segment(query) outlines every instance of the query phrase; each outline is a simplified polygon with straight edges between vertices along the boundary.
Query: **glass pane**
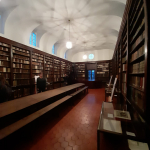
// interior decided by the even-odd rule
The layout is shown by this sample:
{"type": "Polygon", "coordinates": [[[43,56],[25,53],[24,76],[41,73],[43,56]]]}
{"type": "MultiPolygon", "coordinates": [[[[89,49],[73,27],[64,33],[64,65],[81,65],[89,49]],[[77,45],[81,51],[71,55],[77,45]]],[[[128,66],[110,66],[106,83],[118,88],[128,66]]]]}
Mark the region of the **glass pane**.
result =
{"type": "Polygon", "coordinates": [[[88,80],[91,80],[91,70],[88,70],[88,80]]]}
{"type": "Polygon", "coordinates": [[[95,70],[92,70],[92,81],[96,80],[95,79],[95,70]]]}

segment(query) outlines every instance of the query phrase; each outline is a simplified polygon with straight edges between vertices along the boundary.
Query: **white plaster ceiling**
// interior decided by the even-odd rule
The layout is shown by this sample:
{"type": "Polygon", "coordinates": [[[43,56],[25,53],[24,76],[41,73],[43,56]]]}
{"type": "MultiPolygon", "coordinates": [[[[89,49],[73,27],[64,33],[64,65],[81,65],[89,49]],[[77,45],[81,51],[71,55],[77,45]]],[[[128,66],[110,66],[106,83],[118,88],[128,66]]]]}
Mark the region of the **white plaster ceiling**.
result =
{"type": "Polygon", "coordinates": [[[126,0],[1,0],[0,5],[0,12],[2,15],[3,33],[5,37],[22,43],[28,45],[29,45],[29,41],[30,33],[33,31],[37,33],[37,45],[39,49],[49,53],[51,53],[52,46],[55,44],[56,52],[58,57],[64,57],[64,53],[67,52],[67,56],[68,60],[72,60],[73,55],[80,52],[87,51],[102,50],[107,49],[114,50],[117,39],[126,2],[126,0]],[[69,39],[69,21],[70,19],[70,40],[73,44],[73,48],[71,50],[67,50],[65,46],[66,43],[69,39]]]}

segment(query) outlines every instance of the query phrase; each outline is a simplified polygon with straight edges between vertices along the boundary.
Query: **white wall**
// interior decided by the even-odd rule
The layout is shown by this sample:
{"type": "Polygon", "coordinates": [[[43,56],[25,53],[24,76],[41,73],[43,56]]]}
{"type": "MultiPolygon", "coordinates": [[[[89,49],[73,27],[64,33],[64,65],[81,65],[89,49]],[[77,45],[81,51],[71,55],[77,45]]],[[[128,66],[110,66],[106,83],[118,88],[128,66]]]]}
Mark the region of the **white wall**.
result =
{"type": "Polygon", "coordinates": [[[114,51],[112,50],[106,49],[102,49],[104,50],[97,50],[91,51],[81,52],[77,53],[73,56],[71,61],[73,62],[77,62],[92,61],[97,61],[104,60],[108,60],[112,59],[112,58],[114,51]],[[94,59],[91,60],[88,58],[89,54],[94,54],[94,59]],[[83,55],[87,55],[87,59],[83,59],[83,55]]]}

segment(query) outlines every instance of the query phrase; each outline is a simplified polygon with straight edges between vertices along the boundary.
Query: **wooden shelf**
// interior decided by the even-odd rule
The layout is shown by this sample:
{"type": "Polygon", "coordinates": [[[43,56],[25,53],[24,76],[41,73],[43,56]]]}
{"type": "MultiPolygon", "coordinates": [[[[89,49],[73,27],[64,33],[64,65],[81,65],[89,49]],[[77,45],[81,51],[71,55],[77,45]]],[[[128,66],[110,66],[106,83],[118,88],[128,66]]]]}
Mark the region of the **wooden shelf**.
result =
{"type": "Polygon", "coordinates": [[[129,85],[129,86],[142,92],[143,92],[145,91],[140,88],[136,87],[132,85],[129,85]]]}
{"type": "Polygon", "coordinates": [[[132,64],[133,64],[140,61],[141,60],[143,60],[145,56],[145,54],[142,55],[131,62],[129,63],[132,64]]]}
{"type": "Polygon", "coordinates": [[[133,32],[136,28],[134,27],[138,24],[137,23],[142,16],[142,15],[144,12],[144,6],[141,7],[143,7],[141,13],[140,11],[135,22],[133,26],[132,27],[130,34],[131,35],[135,32],[133,32]]]}
{"type": "Polygon", "coordinates": [[[145,39],[143,39],[131,52],[128,54],[131,54],[138,50],[144,43],[145,41],[145,39]]]}
{"type": "Polygon", "coordinates": [[[146,73],[128,73],[131,75],[144,75],[146,73]]]}
{"type": "Polygon", "coordinates": [[[19,55],[25,57],[31,57],[26,55],[15,53],[13,52],[14,55],[19,55]]]}

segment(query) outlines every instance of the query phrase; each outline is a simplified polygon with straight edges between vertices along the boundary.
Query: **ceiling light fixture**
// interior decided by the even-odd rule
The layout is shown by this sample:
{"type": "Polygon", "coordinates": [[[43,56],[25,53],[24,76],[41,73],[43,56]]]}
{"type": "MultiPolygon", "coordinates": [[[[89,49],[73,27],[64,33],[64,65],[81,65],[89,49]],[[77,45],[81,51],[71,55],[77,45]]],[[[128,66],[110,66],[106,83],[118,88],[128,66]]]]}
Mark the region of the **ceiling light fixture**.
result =
{"type": "Polygon", "coordinates": [[[83,55],[83,59],[87,59],[87,55],[83,55]]]}
{"type": "Polygon", "coordinates": [[[66,44],[66,47],[69,49],[73,48],[72,47],[72,42],[70,40],[70,20],[68,20],[69,22],[69,40],[66,44]]]}

